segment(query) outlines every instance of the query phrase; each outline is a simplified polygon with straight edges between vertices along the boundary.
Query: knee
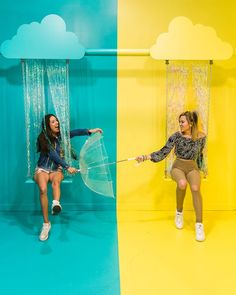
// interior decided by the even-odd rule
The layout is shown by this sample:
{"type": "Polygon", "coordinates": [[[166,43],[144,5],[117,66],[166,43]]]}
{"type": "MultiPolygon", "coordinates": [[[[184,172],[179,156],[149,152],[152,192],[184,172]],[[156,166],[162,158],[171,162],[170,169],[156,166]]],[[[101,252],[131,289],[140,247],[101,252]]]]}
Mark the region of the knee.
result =
{"type": "Polygon", "coordinates": [[[185,190],[187,186],[187,181],[183,179],[183,180],[178,181],[178,188],[181,190],[185,190]]]}
{"type": "Polygon", "coordinates": [[[56,189],[60,187],[60,185],[61,181],[56,180],[52,182],[52,189],[56,189]]]}
{"type": "Polygon", "coordinates": [[[40,195],[46,195],[47,193],[47,186],[41,186],[39,187],[40,195]]]}
{"type": "Polygon", "coordinates": [[[200,190],[200,186],[198,185],[191,185],[190,188],[192,192],[199,192],[200,190]]]}

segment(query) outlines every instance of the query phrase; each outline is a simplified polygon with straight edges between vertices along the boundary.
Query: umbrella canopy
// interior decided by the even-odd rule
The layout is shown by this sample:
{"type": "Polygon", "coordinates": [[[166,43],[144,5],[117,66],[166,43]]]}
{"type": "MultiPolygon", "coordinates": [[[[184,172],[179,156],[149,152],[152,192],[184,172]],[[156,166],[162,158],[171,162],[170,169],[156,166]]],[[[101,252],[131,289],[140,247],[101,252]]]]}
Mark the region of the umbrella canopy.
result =
{"type": "Polygon", "coordinates": [[[105,196],[114,198],[114,194],[111,175],[109,167],[108,158],[103,139],[103,135],[100,133],[94,133],[88,138],[82,147],[80,152],[79,161],[79,167],[80,167],[79,171],[84,182],[87,187],[93,191],[97,193],[105,196]]]}

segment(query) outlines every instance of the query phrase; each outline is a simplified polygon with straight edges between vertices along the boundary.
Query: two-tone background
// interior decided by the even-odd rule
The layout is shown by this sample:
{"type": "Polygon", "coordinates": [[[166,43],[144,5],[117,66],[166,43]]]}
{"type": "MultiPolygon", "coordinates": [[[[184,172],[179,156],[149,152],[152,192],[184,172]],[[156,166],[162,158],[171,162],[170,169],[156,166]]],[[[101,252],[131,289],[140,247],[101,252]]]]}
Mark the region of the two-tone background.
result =
{"type": "MultiPolygon", "coordinates": [[[[74,178],[73,183],[62,185],[62,203],[65,209],[61,219],[55,219],[52,236],[46,244],[40,244],[36,238],[41,222],[37,187],[33,184],[25,184],[26,158],[23,87],[20,61],[0,56],[0,123],[1,127],[0,162],[0,227],[1,231],[0,248],[0,294],[50,294],[54,292],[58,294],[105,295],[173,294],[167,282],[173,280],[173,290],[186,282],[171,263],[175,251],[181,254],[181,249],[173,248],[161,265],[166,265],[165,276],[159,278],[164,269],[158,269],[158,262],[148,264],[158,248],[146,248],[142,240],[150,239],[157,231],[142,227],[142,223],[129,229],[130,224],[137,220],[147,223],[146,212],[152,212],[154,221],[160,217],[155,211],[174,211],[175,197],[175,184],[164,179],[164,161],[156,165],[150,162],[137,167],[131,162],[121,164],[112,170],[116,192],[116,200],[99,196],[89,191],[82,182],[79,176],[74,178]],[[138,237],[133,245],[126,235],[131,235],[134,229],[138,237]],[[138,210],[144,212],[141,219],[136,216],[138,210]]],[[[70,61],[70,88],[71,128],[102,127],[108,154],[111,160],[121,159],[151,152],[161,147],[166,139],[166,68],[164,61],[157,61],[148,56],[87,56],[80,60],[70,61]]],[[[155,42],[158,35],[166,31],[172,19],[180,15],[186,16],[194,23],[200,23],[214,28],[221,39],[227,41],[236,49],[236,3],[232,0],[220,2],[199,0],[195,3],[189,0],[164,1],[106,0],[69,0],[15,1],[11,0],[1,4],[0,15],[0,43],[15,36],[18,26],[36,21],[40,22],[46,15],[57,14],[64,19],[68,30],[74,32],[87,49],[149,49],[155,42]]],[[[235,165],[236,91],[236,59],[234,54],[228,61],[214,61],[212,78],[208,133],[208,162],[209,176],[202,184],[205,211],[234,211],[236,207],[235,165]]],[[[224,294],[222,289],[227,288],[227,294],[234,294],[229,271],[229,277],[222,277],[218,272],[219,280],[217,289],[211,282],[211,275],[203,284],[202,294],[209,294],[213,289],[215,294],[224,294]]],[[[222,260],[223,267],[233,269],[234,251],[230,246],[222,252],[229,251],[231,256],[222,260]]],[[[204,255],[195,247],[188,255],[196,264],[204,255]]],[[[186,294],[194,294],[194,279],[191,285],[183,289],[186,294]]],[[[188,191],[185,209],[192,210],[191,198],[188,191]]],[[[200,265],[196,277],[204,276],[204,270],[200,265]]],[[[84,138],[74,140],[79,149],[83,143],[84,138]]],[[[217,258],[221,249],[213,248],[217,258]]],[[[209,265],[217,260],[212,257],[209,265]]],[[[209,267],[208,275],[214,270],[209,267]]],[[[167,213],[169,223],[171,214],[167,213]]],[[[209,222],[211,230],[215,227],[209,222]]],[[[221,213],[214,220],[220,219],[221,213]]],[[[217,237],[212,246],[217,244],[217,237]]]]}

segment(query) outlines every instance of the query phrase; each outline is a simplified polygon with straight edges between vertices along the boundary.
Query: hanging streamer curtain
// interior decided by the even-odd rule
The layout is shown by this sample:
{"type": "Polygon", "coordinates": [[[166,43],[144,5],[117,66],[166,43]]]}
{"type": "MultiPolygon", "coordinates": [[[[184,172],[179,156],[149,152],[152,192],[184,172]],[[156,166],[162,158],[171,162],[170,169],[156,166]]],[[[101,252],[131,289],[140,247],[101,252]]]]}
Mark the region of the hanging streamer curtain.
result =
{"type": "Polygon", "coordinates": [[[63,60],[47,60],[46,63],[46,68],[50,92],[56,116],[58,117],[60,123],[60,127],[62,147],[64,152],[64,156],[67,163],[71,164],[71,151],[69,131],[70,129],[70,121],[69,98],[69,76],[68,72],[69,65],[67,61],[63,60]]]}
{"type": "MultiPolygon", "coordinates": [[[[166,74],[167,72],[166,107],[166,135],[167,139],[175,132],[179,130],[178,117],[183,111],[190,110],[197,110],[199,117],[200,128],[206,135],[208,132],[208,123],[209,113],[210,93],[211,71],[211,65],[208,61],[204,62],[184,62],[177,61],[167,65],[166,74]]],[[[173,151],[166,159],[165,176],[169,178],[172,165],[175,157],[173,151]]],[[[206,177],[207,171],[207,144],[203,152],[203,160],[201,168],[206,177]]]]}
{"type": "MultiPolygon", "coordinates": [[[[192,68],[193,76],[193,83],[195,98],[199,115],[200,122],[202,131],[206,134],[208,134],[209,115],[210,93],[211,78],[212,68],[212,63],[206,62],[201,62],[203,63],[198,63],[193,65],[193,70],[192,68]]],[[[203,157],[204,161],[201,164],[201,169],[204,173],[206,177],[207,174],[208,166],[207,148],[207,144],[206,142],[206,146],[203,152],[203,157]]]]}
{"type": "Polygon", "coordinates": [[[42,121],[46,113],[55,113],[60,122],[62,139],[62,144],[66,161],[70,162],[70,150],[69,128],[70,124],[69,119],[70,117],[69,110],[68,63],[64,60],[55,60],[51,61],[37,60],[22,60],[22,68],[24,92],[25,114],[26,137],[27,157],[27,177],[32,178],[38,157],[36,149],[36,141],[41,129],[42,121]],[[45,86],[48,86],[50,95],[45,95],[45,86]]]}
{"type": "MultiPolygon", "coordinates": [[[[178,117],[180,113],[184,111],[187,90],[187,86],[189,73],[189,69],[179,62],[172,62],[171,64],[167,63],[166,72],[166,93],[167,97],[166,102],[166,137],[167,139],[174,133],[179,129],[178,121],[178,117]]],[[[170,177],[170,173],[173,162],[175,157],[173,150],[166,159],[165,164],[165,176],[166,178],[170,177]]]]}
{"type": "Polygon", "coordinates": [[[41,125],[42,119],[45,113],[45,102],[44,79],[44,66],[42,61],[36,60],[22,60],[23,83],[24,93],[25,115],[26,138],[27,158],[27,177],[32,177],[37,157],[36,152],[36,140],[39,133],[41,129],[41,125]]]}

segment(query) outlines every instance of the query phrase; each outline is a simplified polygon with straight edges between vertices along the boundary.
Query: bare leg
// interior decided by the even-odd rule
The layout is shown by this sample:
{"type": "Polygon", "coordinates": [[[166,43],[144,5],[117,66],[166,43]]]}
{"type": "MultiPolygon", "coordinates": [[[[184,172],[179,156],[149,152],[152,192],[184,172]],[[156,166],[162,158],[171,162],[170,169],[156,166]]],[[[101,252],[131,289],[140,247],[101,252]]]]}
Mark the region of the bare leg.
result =
{"type": "Polygon", "coordinates": [[[57,172],[50,173],[50,180],[52,184],[53,196],[53,200],[57,200],[58,201],[60,200],[61,192],[60,185],[64,177],[62,172],[61,171],[57,171],[57,172]]]}
{"type": "Polygon", "coordinates": [[[200,174],[198,170],[193,170],[187,174],[187,179],[190,185],[191,193],[192,193],[193,205],[195,210],[196,218],[196,222],[198,223],[202,223],[202,198],[200,190],[200,186],[201,182],[200,174]]]}
{"type": "Polygon", "coordinates": [[[176,182],[177,185],[176,190],[176,205],[178,213],[183,211],[183,205],[185,197],[187,184],[187,180],[183,171],[177,168],[173,168],[171,172],[172,179],[176,182]]]}
{"type": "Polygon", "coordinates": [[[39,172],[41,173],[36,173],[34,177],[35,180],[38,185],[40,194],[40,200],[44,223],[48,223],[49,222],[48,215],[48,201],[47,190],[47,186],[49,179],[49,175],[45,172],[39,172]]]}

